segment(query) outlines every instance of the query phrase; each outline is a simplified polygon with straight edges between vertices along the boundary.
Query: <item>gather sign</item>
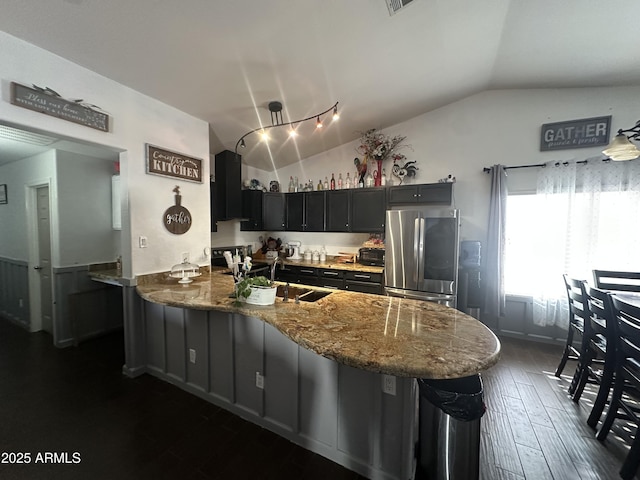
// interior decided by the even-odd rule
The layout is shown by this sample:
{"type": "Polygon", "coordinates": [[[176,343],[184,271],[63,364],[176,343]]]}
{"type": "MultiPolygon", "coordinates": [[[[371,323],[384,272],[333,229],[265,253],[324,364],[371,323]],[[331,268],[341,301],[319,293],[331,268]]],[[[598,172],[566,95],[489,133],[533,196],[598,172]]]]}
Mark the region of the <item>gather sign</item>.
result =
{"type": "Polygon", "coordinates": [[[540,150],[543,151],[589,147],[608,144],[610,130],[611,116],[603,116],[555,123],[543,124],[541,128],[541,133],[540,150]]]}
{"type": "Polygon", "coordinates": [[[147,150],[147,173],[182,179],[184,180],[202,183],[202,160],[154,146],[150,144],[146,144],[147,150]]]}

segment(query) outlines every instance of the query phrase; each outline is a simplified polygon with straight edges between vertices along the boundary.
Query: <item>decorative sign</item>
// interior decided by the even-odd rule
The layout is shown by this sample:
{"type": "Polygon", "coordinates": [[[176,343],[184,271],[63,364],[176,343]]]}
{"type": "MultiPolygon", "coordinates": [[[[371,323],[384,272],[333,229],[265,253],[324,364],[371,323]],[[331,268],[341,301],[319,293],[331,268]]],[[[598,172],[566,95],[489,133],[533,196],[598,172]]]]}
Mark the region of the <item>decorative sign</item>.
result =
{"type": "Polygon", "coordinates": [[[43,88],[35,86],[31,88],[11,81],[11,103],[15,105],[85,126],[106,132],[109,132],[109,115],[91,108],[96,106],[85,103],[83,100],[68,100],[64,99],[56,92],[49,88],[43,88]]]}
{"type": "Polygon", "coordinates": [[[568,149],[590,147],[609,144],[611,116],[604,116],[547,124],[543,124],[541,128],[541,137],[540,150],[545,151],[563,149],[568,149]]]}
{"type": "Polygon", "coordinates": [[[181,196],[179,192],[179,186],[176,186],[173,190],[175,193],[175,204],[166,210],[163,217],[163,221],[165,226],[168,231],[174,234],[184,234],[191,228],[191,214],[186,208],[181,205],[181,196]]]}
{"type": "Polygon", "coordinates": [[[189,181],[202,183],[202,160],[166,150],[149,144],[147,144],[147,173],[177,178],[189,181]]]}

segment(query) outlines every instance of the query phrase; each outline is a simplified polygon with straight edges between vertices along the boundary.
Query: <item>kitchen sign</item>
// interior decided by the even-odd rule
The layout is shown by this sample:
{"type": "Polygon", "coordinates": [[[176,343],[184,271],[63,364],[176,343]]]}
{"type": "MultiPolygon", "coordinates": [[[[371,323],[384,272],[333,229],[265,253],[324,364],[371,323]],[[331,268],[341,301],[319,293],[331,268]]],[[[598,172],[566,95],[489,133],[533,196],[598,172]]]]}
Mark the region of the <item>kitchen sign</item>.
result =
{"type": "Polygon", "coordinates": [[[148,144],[147,145],[147,173],[182,179],[184,180],[202,183],[202,160],[167,150],[148,144]]]}
{"type": "Polygon", "coordinates": [[[546,124],[543,124],[541,128],[541,135],[540,150],[544,151],[590,147],[602,145],[608,145],[610,130],[611,116],[604,116],[546,124]]]}
{"type": "Polygon", "coordinates": [[[105,132],[109,132],[109,115],[94,109],[95,106],[85,103],[82,99],[74,100],[67,100],[63,98],[56,92],[48,87],[44,88],[33,85],[34,89],[11,81],[11,104],[18,106],[51,116],[92,128],[105,132]]]}

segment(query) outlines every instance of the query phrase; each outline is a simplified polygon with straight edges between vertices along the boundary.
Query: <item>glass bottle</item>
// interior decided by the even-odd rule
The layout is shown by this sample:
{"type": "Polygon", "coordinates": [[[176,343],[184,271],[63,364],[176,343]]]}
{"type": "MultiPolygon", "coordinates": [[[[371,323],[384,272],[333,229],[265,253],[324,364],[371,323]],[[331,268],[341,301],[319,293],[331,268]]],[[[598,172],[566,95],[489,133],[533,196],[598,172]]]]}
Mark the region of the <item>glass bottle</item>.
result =
{"type": "Polygon", "coordinates": [[[299,187],[298,178],[297,175],[294,179],[294,191],[297,192],[299,191],[299,187]]]}
{"type": "Polygon", "coordinates": [[[382,169],[381,186],[385,186],[386,184],[386,173],[384,168],[382,169]]]}
{"type": "Polygon", "coordinates": [[[358,180],[357,187],[358,188],[364,188],[364,176],[362,175],[360,175],[358,180]]]}
{"type": "Polygon", "coordinates": [[[336,186],[336,182],[335,179],[334,174],[333,172],[332,175],[330,182],[330,188],[331,190],[335,190],[336,186]]]}
{"type": "Polygon", "coordinates": [[[290,193],[295,191],[295,186],[293,176],[290,176],[290,180],[288,190],[290,193]]]}
{"type": "Polygon", "coordinates": [[[341,173],[339,173],[339,177],[337,183],[337,187],[338,189],[342,189],[343,187],[343,181],[341,173]]]}
{"type": "Polygon", "coordinates": [[[320,179],[317,186],[317,190],[319,191],[323,190],[323,185],[321,179],[320,179]]]}
{"type": "Polygon", "coordinates": [[[345,183],[345,188],[348,189],[352,188],[352,184],[349,172],[347,172],[345,183]]]}
{"type": "Polygon", "coordinates": [[[325,180],[323,186],[324,190],[328,190],[329,188],[329,184],[328,177],[325,177],[325,180]]]}

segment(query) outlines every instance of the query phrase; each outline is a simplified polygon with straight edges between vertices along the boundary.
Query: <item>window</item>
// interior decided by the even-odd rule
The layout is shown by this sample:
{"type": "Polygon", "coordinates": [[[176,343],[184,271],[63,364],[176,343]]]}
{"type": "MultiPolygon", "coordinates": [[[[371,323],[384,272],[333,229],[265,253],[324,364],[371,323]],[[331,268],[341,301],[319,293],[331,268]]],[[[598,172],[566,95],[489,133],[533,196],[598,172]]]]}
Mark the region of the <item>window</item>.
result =
{"type": "Polygon", "coordinates": [[[565,273],[591,281],[591,269],[640,271],[640,250],[637,245],[640,238],[640,191],[602,191],[597,192],[560,193],[548,195],[530,194],[509,195],[507,199],[505,261],[505,290],[507,294],[553,297],[565,296],[561,274],[565,273]]]}

